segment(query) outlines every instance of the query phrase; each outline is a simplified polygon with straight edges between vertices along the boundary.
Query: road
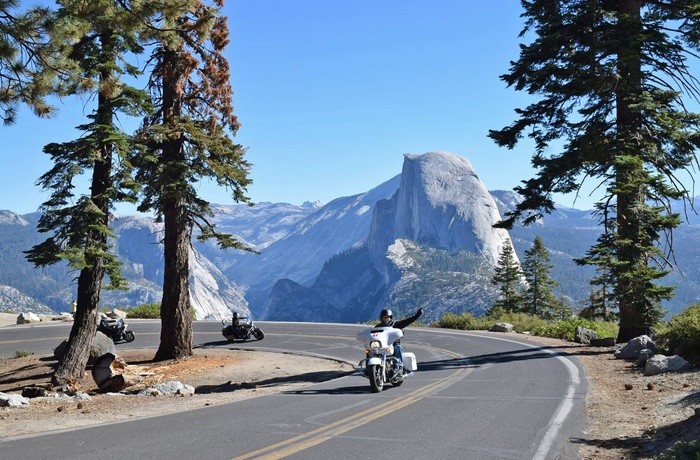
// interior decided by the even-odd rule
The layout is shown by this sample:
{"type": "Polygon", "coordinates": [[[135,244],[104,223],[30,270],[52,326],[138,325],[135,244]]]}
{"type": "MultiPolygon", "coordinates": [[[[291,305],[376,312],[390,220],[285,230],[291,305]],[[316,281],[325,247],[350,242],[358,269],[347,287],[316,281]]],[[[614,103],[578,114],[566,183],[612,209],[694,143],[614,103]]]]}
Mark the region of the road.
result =
{"type": "MultiPolygon", "coordinates": [[[[1,458],[64,459],[122,459],[126,458],[183,459],[288,459],[325,460],[334,458],[393,457],[405,459],[575,459],[578,446],[573,440],[584,437],[586,381],[580,364],[549,349],[511,335],[423,328],[407,328],[404,349],[415,353],[419,369],[399,387],[388,386],[379,394],[370,393],[368,381],[358,374],[296,390],[175,414],[34,436],[0,440],[1,458]]],[[[360,325],[260,322],[266,339],[234,345],[238,348],[256,348],[329,357],[356,364],[363,356],[363,346],[354,339],[360,325]]],[[[0,327],[0,356],[7,357],[20,349],[42,354],[49,353],[69,332],[69,324],[0,327]]],[[[129,327],[137,334],[134,343],[117,345],[117,349],[157,347],[160,327],[157,321],[131,321],[129,327]]],[[[194,347],[232,347],[221,337],[219,322],[194,322],[194,347]]]]}

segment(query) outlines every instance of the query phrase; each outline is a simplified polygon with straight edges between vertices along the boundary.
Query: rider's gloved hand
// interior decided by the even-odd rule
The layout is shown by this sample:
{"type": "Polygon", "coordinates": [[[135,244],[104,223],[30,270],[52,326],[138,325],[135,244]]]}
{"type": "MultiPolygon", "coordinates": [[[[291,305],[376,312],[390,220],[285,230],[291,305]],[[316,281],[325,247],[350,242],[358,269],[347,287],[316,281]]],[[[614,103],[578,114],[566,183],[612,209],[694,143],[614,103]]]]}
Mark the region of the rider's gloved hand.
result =
{"type": "Polygon", "coordinates": [[[418,313],[419,316],[423,314],[423,309],[421,308],[419,308],[418,313]]]}

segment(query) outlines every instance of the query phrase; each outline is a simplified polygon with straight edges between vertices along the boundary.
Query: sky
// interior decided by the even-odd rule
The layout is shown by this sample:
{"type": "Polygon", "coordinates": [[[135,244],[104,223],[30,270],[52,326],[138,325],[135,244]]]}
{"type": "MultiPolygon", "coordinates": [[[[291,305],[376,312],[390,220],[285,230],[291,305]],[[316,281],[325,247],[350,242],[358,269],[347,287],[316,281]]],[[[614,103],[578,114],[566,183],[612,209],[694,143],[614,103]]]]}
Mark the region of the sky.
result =
{"type": "MultiPolygon", "coordinates": [[[[247,148],[246,158],[252,165],[248,195],[255,202],[285,202],[299,205],[307,201],[328,202],[336,198],[365,192],[400,173],[404,155],[446,150],[467,158],[488,190],[510,189],[534,175],[530,162],[532,148],[525,143],[512,150],[498,147],[487,135],[489,129],[500,129],[515,121],[514,109],[528,104],[527,96],[508,87],[498,76],[507,72],[511,61],[518,58],[522,22],[520,1],[416,0],[227,0],[223,9],[232,35],[226,54],[230,64],[235,110],[242,126],[233,140],[247,148]]],[[[56,117],[45,121],[22,109],[16,124],[2,129],[3,158],[0,170],[0,208],[22,214],[35,211],[50,196],[35,185],[36,180],[53,165],[42,149],[47,143],[73,140],[81,134],[73,128],[83,122],[94,105],[90,99],[66,99],[58,102],[56,117]]],[[[214,204],[234,204],[228,191],[204,182],[199,189],[201,196],[214,204]]],[[[593,199],[569,196],[556,201],[575,208],[590,209],[593,199]]],[[[117,212],[136,212],[121,205],[117,212]]]]}

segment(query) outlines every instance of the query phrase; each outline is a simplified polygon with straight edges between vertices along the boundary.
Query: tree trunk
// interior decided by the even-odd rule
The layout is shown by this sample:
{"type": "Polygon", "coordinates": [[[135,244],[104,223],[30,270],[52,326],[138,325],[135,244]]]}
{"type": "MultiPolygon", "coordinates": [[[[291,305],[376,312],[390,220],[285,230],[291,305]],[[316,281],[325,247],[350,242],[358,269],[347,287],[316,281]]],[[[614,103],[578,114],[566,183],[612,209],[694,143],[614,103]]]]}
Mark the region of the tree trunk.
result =
{"type": "Polygon", "coordinates": [[[86,367],[92,342],[95,335],[97,323],[97,307],[100,295],[103,271],[98,265],[97,270],[83,269],[80,274],[78,283],[77,306],[74,321],[67,344],[65,352],[57,369],[54,373],[52,379],[52,384],[56,386],[66,386],[73,387],[82,377],[86,367]]]}
{"type": "Polygon", "coordinates": [[[640,250],[643,235],[638,213],[639,206],[645,202],[646,197],[644,185],[639,179],[643,174],[644,163],[640,158],[639,144],[634,140],[641,126],[641,114],[630,106],[642,92],[642,82],[640,36],[641,34],[641,0],[621,0],[618,5],[618,35],[632,38],[620,40],[621,48],[618,53],[618,71],[620,78],[616,91],[618,149],[617,150],[618,160],[616,166],[618,245],[617,256],[618,262],[622,264],[617,279],[617,292],[620,316],[620,326],[617,342],[626,342],[644,326],[644,310],[647,306],[637,288],[641,280],[636,280],[630,275],[638,264],[646,264],[646,257],[640,250]]]}
{"type": "MultiPolygon", "coordinates": [[[[71,385],[79,380],[85,371],[97,325],[97,315],[100,302],[102,284],[105,273],[105,261],[102,254],[108,247],[109,210],[110,204],[109,192],[112,186],[111,174],[113,158],[113,148],[109,139],[98,139],[96,147],[96,159],[93,165],[91,188],[91,204],[100,211],[95,213],[92,209],[79,210],[90,216],[94,227],[88,231],[85,240],[84,255],[87,268],[82,268],[78,279],[76,315],[64,355],[52,378],[52,383],[59,386],[71,385]]],[[[103,89],[98,93],[97,120],[104,125],[113,124],[113,115],[110,102],[109,89],[103,89]]],[[[110,34],[105,34],[100,37],[102,49],[101,62],[113,62],[113,42],[110,34]]],[[[99,80],[103,82],[112,80],[113,72],[109,66],[103,66],[99,80]]]]}
{"type": "Polygon", "coordinates": [[[183,198],[170,198],[164,206],[165,235],[164,240],[165,250],[164,257],[165,261],[163,291],[161,310],[161,331],[160,344],[154,360],[181,359],[192,356],[192,323],[189,290],[189,235],[187,225],[186,207],[183,198]]]}
{"type": "MultiPolygon", "coordinates": [[[[189,289],[189,247],[190,243],[189,218],[186,200],[187,182],[186,162],[181,133],[174,129],[163,143],[161,159],[166,186],[161,199],[165,231],[164,236],[164,270],[163,293],[161,308],[161,333],[160,344],[155,356],[154,360],[181,359],[192,356],[192,322],[189,289]]],[[[163,59],[163,125],[168,126],[176,126],[182,112],[181,105],[183,86],[180,82],[182,71],[178,66],[178,50],[167,50],[163,59]]]]}

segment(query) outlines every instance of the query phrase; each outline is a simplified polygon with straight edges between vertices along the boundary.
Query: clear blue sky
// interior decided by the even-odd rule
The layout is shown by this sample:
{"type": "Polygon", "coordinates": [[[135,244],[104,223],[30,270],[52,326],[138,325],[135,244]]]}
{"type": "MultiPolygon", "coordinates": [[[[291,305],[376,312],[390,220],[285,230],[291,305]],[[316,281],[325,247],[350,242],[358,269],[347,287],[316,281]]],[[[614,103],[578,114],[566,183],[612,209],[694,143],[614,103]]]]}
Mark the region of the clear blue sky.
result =
{"type": "MultiPolygon", "coordinates": [[[[467,157],[488,189],[510,189],[533,174],[530,165],[531,150],[526,143],[512,151],[498,148],[487,136],[488,130],[501,128],[515,120],[514,108],[526,105],[526,96],[506,87],[498,76],[508,71],[509,61],[517,59],[522,23],[520,1],[416,0],[228,0],[223,10],[229,19],[231,41],[227,53],[231,66],[235,110],[242,125],[235,141],[248,148],[247,159],[253,164],[249,194],[254,202],[286,202],[296,204],[317,200],[326,203],[335,198],[364,192],[400,173],[405,152],[419,154],[438,149],[467,157]]],[[[92,100],[64,99],[55,118],[43,121],[23,110],[16,125],[2,128],[4,164],[0,171],[0,207],[22,214],[34,211],[49,196],[33,184],[52,165],[42,150],[44,144],[74,139],[80,134],[72,128],[85,121],[84,112],[92,109],[92,100]]],[[[232,203],[225,190],[202,185],[201,195],[213,203],[232,203]]],[[[582,200],[575,207],[588,209],[590,201],[582,200]]],[[[571,206],[574,197],[558,201],[571,206]]]]}

